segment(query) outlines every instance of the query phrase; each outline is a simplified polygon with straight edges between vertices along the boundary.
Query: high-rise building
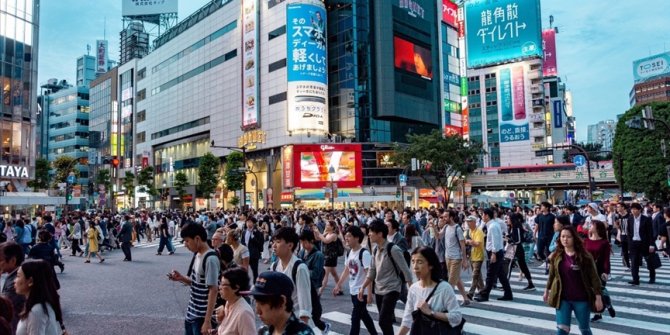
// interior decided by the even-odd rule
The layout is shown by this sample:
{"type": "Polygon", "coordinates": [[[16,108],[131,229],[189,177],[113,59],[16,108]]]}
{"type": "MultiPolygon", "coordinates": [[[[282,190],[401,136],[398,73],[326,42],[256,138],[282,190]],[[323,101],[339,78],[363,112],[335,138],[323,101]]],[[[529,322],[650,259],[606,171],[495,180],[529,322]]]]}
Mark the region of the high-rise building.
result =
{"type": "Polygon", "coordinates": [[[634,84],[629,95],[630,103],[630,107],[647,104],[653,102],[665,102],[670,101],[670,51],[640,59],[633,62],[633,68],[634,84]]]}
{"type": "Polygon", "coordinates": [[[8,191],[24,191],[28,180],[34,176],[35,156],[35,126],[38,107],[36,103],[38,90],[37,77],[39,10],[40,0],[17,0],[13,1],[0,1],[0,154],[0,164],[1,168],[0,179],[8,191]]]}
{"type": "Polygon", "coordinates": [[[601,150],[611,151],[615,135],[616,127],[616,121],[612,120],[605,120],[588,126],[587,143],[598,144],[602,144],[601,150]]]}
{"type": "Polygon", "coordinates": [[[96,78],[96,57],[88,55],[84,55],[78,58],[77,57],[76,70],[76,86],[84,86],[88,87],[91,82],[96,78]]]}

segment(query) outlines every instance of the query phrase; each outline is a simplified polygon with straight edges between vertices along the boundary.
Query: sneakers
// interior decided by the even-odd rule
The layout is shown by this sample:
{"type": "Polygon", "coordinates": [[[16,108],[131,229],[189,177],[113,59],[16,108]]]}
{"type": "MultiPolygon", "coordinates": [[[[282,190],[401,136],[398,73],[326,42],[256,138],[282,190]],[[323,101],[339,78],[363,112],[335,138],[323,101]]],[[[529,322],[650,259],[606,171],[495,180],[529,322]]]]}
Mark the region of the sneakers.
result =
{"type": "Polygon", "coordinates": [[[536,289],[534,285],[528,285],[527,287],[523,288],[523,291],[535,291],[536,289]]]}
{"type": "Polygon", "coordinates": [[[329,331],[331,327],[331,324],[327,322],[325,322],[325,327],[323,331],[322,332],[323,335],[328,335],[329,331]]]}
{"type": "Polygon", "coordinates": [[[596,314],[592,317],[594,318],[591,318],[591,322],[596,322],[602,320],[602,316],[600,314],[596,314]]]}
{"type": "Polygon", "coordinates": [[[478,294],[474,297],[474,301],[481,302],[485,302],[489,300],[489,297],[487,296],[485,296],[478,294]]]}
{"type": "Polygon", "coordinates": [[[612,306],[608,306],[607,309],[609,313],[610,317],[615,318],[616,314],[616,313],[613,307],[612,306]]]}

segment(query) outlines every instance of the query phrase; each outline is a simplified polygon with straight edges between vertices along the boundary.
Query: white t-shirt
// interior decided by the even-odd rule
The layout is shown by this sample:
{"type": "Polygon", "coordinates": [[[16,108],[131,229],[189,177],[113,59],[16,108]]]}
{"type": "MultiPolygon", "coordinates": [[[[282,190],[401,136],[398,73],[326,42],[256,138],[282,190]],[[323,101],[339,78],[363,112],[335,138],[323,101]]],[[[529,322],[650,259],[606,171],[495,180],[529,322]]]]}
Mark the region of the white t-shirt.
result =
{"type": "Polygon", "coordinates": [[[359,292],[365,280],[366,276],[366,272],[369,269],[371,261],[371,256],[370,252],[365,249],[361,247],[358,251],[351,251],[348,256],[346,262],[349,273],[349,287],[351,295],[357,295],[359,292]],[[359,257],[359,255],[363,251],[362,260],[362,265],[359,257]],[[362,271],[364,268],[366,271],[362,271]]]}
{"type": "MultiPolygon", "coordinates": [[[[460,307],[452,286],[445,282],[441,282],[428,302],[432,311],[441,313],[448,312],[448,319],[451,326],[454,327],[461,323],[462,315],[460,307]]],[[[407,301],[404,312],[401,325],[411,329],[412,319],[412,312],[418,309],[419,304],[427,298],[435,287],[421,287],[421,282],[417,281],[409,288],[407,301]]]]}
{"type": "Polygon", "coordinates": [[[56,319],[55,313],[52,307],[49,303],[46,303],[47,309],[47,313],[45,313],[42,304],[37,304],[32,307],[26,319],[19,320],[16,332],[17,335],[30,335],[34,334],[45,335],[60,335],[62,331],[59,323],[56,319]]]}
{"type": "Polygon", "coordinates": [[[607,219],[605,216],[605,215],[598,213],[598,214],[594,216],[590,215],[585,219],[584,229],[590,229],[591,225],[591,221],[594,220],[600,221],[606,224],[607,224],[607,219]]]}

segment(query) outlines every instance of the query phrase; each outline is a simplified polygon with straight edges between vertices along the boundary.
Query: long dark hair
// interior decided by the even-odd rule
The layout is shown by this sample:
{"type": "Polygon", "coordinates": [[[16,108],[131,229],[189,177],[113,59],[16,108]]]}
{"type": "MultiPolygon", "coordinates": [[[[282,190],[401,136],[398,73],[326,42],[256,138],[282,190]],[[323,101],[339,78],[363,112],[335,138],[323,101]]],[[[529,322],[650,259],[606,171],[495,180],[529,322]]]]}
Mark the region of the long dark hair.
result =
{"type": "Polygon", "coordinates": [[[52,266],[44,260],[33,260],[22,263],[21,269],[26,279],[32,279],[33,283],[25,303],[24,310],[18,315],[22,320],[27,318],[34,305],[41,304],[45,314],[48,314],[47,303],[52,307],[55,313],[56,319],[60,324],[63,324],[62,314],[59,296],[57,292],[52,266]]]}
{"type": "Polygon", "coordinates": [[[569,231],[573,238],[573,248],[575,252],[575,258],[578,264],[584,264],[585,259],[592,258],[590,254],[585,250],[584,245],[582,240],[577,233],[576,229],[573,226],[569,225],[563,227],[560,232],[559,237],[557,240],[556,256],[559,260],[565,252],[565,248],[562,244],[560,237],[563,231],[569,231]]]}
{"type": "Polygon", "coordinates": [[[421,247],[413,251],[411,255],[420,254],[427,260],[428,264],[431,268],[431,280],[437,283],[441,280],[442,275],[442,271],[439,259],[434,249],[430,247],[421,247]]]}

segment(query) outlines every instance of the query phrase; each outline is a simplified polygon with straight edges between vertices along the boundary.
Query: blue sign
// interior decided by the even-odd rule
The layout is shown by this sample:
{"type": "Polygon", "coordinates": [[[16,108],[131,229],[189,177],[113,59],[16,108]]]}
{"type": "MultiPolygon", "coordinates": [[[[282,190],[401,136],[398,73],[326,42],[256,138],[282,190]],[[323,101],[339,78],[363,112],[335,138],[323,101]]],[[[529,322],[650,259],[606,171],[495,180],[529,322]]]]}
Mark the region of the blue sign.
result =
{"type": "Polygon", "coordinates": [[[513,112],[512,97],[512,93],[511,70],[508,68],[500,69],[499,78],[501,90],[500,92],[501,100],[500,105],[501,113],[501,121],[510,121],[514,120],[513,112]]]}
{"type": "Polygon", "coordinates": [[[67,183],[72,184],[74,184],[76,180],[75,176],[73,175],[69,175],[67,178],[67,183]]]}
{"type": "Polygon", "coordinates": [[[471,0],[465,2],[465,14],[467,53],[467,68],[476,68],[498,63],[502,63],[516,59],[542,56],[541,19],[540,0],[471,0]]]}
{"type": "Polygon", "coordinates": [[[326,12],[324,8],[314,5],[295,3],[287,4],[287,74],[289,82],[296,81],[314,81],[327,84],[326,51],[326,12]]]}
{"type": "Polygon", "coordinates": [[[400,174],[399,177],[399,181],[402,183],[406,183],[407,181],[407,175],[403,174],[400,174]]]}
{"type": "Polygon", "coordinates": [[[586,158],[582,155],[575,155],[573,159],[573,163],[578,167],[582,167],[582,166],[586,165],[586,158]]]}
{"type": "Polygon", "coordinates": [[[641,59],[633,62],[634,76],[635,83],[670,73],[670,52],[665,53],[659,54],[641,59]]]}
{"type": "Polygon", "coordinates": [[[553,102],[554,128],[562,128],[563,124],[563,106],[562,101],[558,100],[553,102]]]}
{"type": "Polygon", "coordinates": [[[500,124],[500,143],[509,142],[522,141],[529,140],[529,127],[528,123],[520,125],[510,124],[500,124]]]}

